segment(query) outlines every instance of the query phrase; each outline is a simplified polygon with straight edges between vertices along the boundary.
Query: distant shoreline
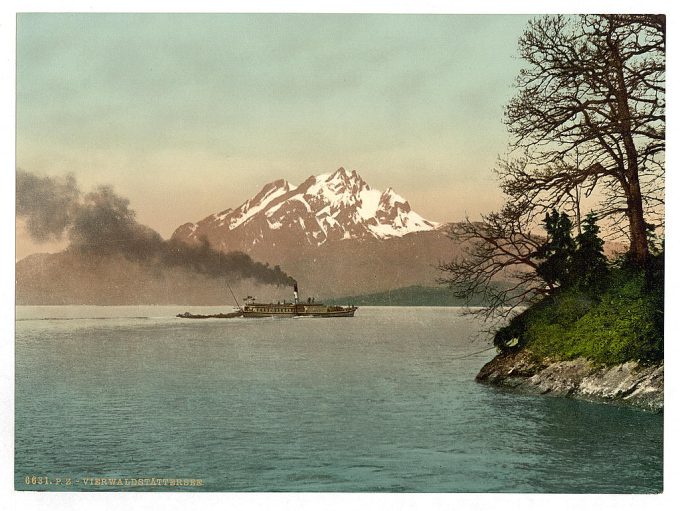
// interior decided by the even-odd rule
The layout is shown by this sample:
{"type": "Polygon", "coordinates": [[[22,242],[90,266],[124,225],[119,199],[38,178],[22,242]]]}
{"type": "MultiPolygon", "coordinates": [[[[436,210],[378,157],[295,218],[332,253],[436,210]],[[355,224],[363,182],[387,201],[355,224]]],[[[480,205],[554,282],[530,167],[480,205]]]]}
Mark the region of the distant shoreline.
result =
{"type": "Polygon", "coordinates": [[[329,304],[351,304],[359,306],[413,306],[476,307],[485,305],[480,299],[469,302],[456,297],[451,290],[445,287],[414,285],[381,292],[371,293],[335,298],[328,298],[322,301],[329,304]]]}

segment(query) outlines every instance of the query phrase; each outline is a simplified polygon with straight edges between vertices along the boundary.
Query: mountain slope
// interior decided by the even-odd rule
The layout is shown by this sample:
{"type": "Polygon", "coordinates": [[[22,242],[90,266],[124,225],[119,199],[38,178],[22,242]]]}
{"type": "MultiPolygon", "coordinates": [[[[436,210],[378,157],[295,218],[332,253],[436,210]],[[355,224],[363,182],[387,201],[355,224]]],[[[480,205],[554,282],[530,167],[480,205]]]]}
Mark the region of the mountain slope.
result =
{"type": "Polygon", "coordinates": [[[294,242],[305,245],[316,246],[343,239],[387,239],[412,233],[433,230],[439,227],[437,223],[426,220],[412,210],[408,201],[389,188],[383,192],[373,189],[353,170],[350,174],[342,167],[333,173],[311,176],[295,188],[283,179],[268,184],[256,195],[234,210],[228,209],[210,216],[196,223],[188,223],[179,227],[172,236],[177,239],[196,242],[205,236],[216,248],[233,250],[236,246],[240,250],[248,251],[255,245],[262,243],[272,245],[294,242]]]}
{"type": "Polygon", "coordinates": [[[191,243],[209,242],[212,247],[224,251],[240,250],[260,261],[279,265],[299,282],[303,293],[327,297],[367,293],[415,285],[436,286],[437,264],[450,258],[455,248],[438,223],[427,220],[413,210],[407,200],[390,188],[384,191],[372,189],[357,172],[340,168],[332,173],[311,176],[296,187],[282,179],[266,184],[259,193],[236,208],[211,215],[198,222],[184,224],[175,231],[173,239],[191,243]]]}

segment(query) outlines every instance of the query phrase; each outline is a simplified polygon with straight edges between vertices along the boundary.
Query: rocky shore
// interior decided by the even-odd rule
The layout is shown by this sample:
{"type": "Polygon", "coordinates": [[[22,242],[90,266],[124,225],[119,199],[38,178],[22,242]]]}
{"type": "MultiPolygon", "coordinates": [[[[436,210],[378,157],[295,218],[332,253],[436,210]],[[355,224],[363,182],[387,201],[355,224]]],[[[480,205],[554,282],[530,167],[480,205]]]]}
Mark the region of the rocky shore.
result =
{"type": "Polygon", "coordinates": [[[500,354],[484,366],[476,377],[478,381],[495,385],[509,387],[526,392],[625,404],[656,412],[663,412],[664,362],[654,365],[643,365],[636,362],[632,362],[611,366],[599,366],[583,358],[566,361],[555,361],[548,359],[539,359],[525,349],[517,352],[500,354]]]}

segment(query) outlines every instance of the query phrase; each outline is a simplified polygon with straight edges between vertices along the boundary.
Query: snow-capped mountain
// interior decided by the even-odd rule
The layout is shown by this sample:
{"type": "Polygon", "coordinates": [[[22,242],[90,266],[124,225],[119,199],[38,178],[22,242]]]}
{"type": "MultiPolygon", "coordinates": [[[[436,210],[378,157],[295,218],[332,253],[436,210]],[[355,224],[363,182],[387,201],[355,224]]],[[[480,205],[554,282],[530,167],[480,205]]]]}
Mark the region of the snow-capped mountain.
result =
{"type": "Polygon", "coordinates": [[[196,223],[188,223],[181,226],[173,233],[173,238],[189,242],[196,242],[204,238],[209,240],[213,246],[227,250],[247,250],[252,246],[260,244],[272,245],[293,243],[311,246],[320,246],[332,241],[351,239],[357,240],[394,238],[417,232],[435,230],[440,224],[425,219],[412,210],[408,202],[390,188],[382,192],[371,188],[355,170],[348,172],[342,167],[332,173],[311,176],[298,186],[293,186],[285,180],[278,180],[265,185],[259,193],[235,209],[229,209],[212,215],[196,223]]]}

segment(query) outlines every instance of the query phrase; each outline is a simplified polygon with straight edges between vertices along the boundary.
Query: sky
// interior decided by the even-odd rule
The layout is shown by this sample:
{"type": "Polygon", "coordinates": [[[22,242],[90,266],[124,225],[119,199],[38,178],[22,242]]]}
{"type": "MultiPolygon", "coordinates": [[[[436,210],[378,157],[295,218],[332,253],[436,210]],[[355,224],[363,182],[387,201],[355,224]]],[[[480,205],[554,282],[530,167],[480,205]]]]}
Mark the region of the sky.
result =
{"type": "MultiPolygon", "coordinates": [[[[130,200],[139,221],[169,237],[177,226],[242,203],[268,182],[282,177],[296,185],[309,176],[344,168],[357,170],[373,189],[393,188],[427,219],[443,222],[478,216],[499,206],[502,200],[492,171],[498,156],[507,150],[508,136],[502,121],[504,106],[514,93],[513,82],[522,64],[516,56],[516,43],[530,17],[519,15],[130,14],[74,14],[46,13],[17,15],[17,95],[16,167],[43,175],[74,174],[83,190],[105,183],[130,200]]],[[[17,256],[44,248],[32,246],[19,226],[17,237],[17,256]]]]}

